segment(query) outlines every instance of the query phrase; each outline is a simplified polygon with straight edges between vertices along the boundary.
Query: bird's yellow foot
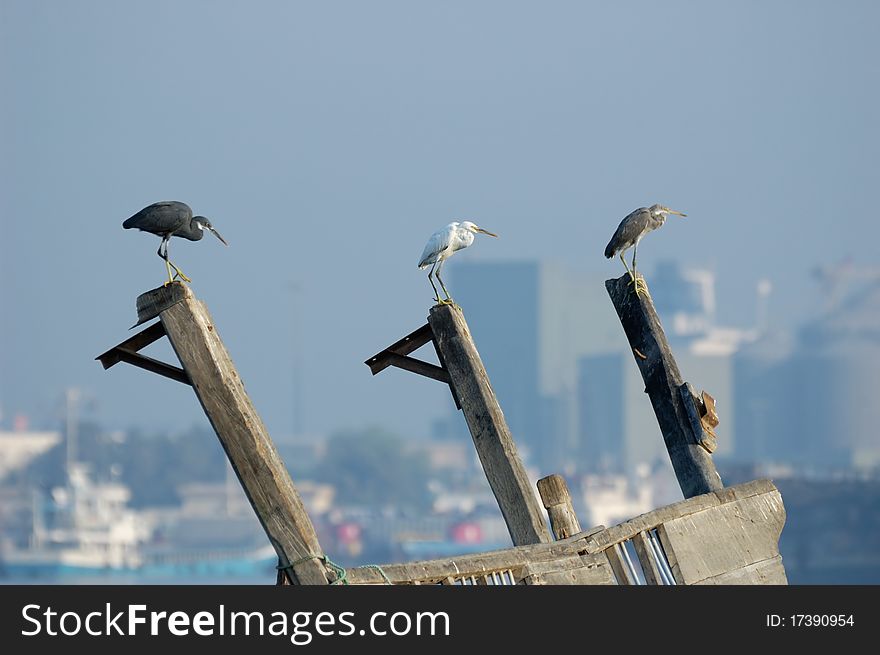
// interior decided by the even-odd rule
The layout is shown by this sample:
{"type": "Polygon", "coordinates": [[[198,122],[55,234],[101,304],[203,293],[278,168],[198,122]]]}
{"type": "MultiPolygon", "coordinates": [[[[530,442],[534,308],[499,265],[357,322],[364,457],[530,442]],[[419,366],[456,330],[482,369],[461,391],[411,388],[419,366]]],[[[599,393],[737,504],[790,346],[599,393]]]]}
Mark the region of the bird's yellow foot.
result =
{"type": "Polygon", "coordinates": [[[447,305],[454,306],[455,304],[452,298],[448,298],[444,299],[438,299],[437,304],[440,305],[447,305]]]}
{"type": "Polygon", "coordinates": [[[638,298],[643,294],[650,297],[650,294],[646,282],[642,276],[638,275],[629,284],[634,286],[634,290],[638,298]]]}
{"type": "Polygon", "coordinates": [[[191,279],[178,269],[175,268],[176,273],[175,274],[174,279],[178,278],[178,277],[183,281],[187,283],[191,283],[191,279]]]}

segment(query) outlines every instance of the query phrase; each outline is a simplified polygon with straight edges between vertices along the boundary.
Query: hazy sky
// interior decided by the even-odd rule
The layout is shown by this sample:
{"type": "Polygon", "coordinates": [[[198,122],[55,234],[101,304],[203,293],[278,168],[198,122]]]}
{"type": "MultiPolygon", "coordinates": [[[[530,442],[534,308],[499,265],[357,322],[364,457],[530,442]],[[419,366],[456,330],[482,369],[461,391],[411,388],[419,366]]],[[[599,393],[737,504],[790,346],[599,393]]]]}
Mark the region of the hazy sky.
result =
{"type": "Polygon", "coordinates": [[[0,0],[0,317],[0,401],[6,422],[17,412],[49,416],[67,386],[81,386],[94,401],[96,415],[110,427],[148,426],[181,429],[206,421],[194,396],[185,386],[121,364],[106,373],[93,358],[129,335],[136,296],[164,281],[156,236],[121,230],[121,221],[151,202],[177,198],[210,218],[230,243],[173,241],[170,252],[209,307],[257,407],[274,435],[291,431],[291,326],[299,323],[309,432],[377,422],[411,434],[425,434],[429,419],[449,410],[449,395],[434,382],[394,370],[372,379],[362,360],[424,322],[431,290],[415,263],[430,232],[454,219],[469,218],[502,235],[456,257],[553,259],[600,276],[620,275],[620,265],[601,256],[620,218],[638,206],[659,202],[690,214],[644,241],[639,264],[648,272],[663,257],[716,270],[722,320],[742,324],[752,321],[755,282],[766,275],[774,282],[772,315],[779,324],[795,325],[818,300],[809,269],[852,256],[857,264],[878,264],[876,195],[880,146],[877,38],[880,2],[265,2],[156,2],[0,0]]]}

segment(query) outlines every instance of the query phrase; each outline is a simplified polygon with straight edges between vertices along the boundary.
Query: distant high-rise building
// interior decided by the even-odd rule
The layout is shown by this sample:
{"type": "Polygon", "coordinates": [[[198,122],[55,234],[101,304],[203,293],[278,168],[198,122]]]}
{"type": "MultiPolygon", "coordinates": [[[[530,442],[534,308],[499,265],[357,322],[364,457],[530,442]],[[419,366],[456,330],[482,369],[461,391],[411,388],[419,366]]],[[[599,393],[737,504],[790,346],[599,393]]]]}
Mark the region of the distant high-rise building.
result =
{"type": "Polygon", "coordinates": [[[760,464],[791,462],[796,457],[795,453],[801,446],[793,442],[791,438],[794,426],[789,408],[798,405],[793,392],[795,384],[791,369],[791,359],[794,343],[791,334],[778,330],[764,332],[753,342],[745,345],[734,355],[734,412],[737,429],[734,459],[741,463],[760,464]]]}
{"type": "Polygon", "coordinates": [[[607,351],[623,338],[616,317],[605,292],[602,276],[573,273],[553,264],[535,261],[475,261],[464,256],[450,267],[454,275],[450,289],[464,313],[492,384],[518,446],[543,473],[571,469],[578,464],[572,460],[577,447],[577,410],[575,399],[577,384],[577,360],[582,354],[607,351]]]}
{"type": "Polygon", "coordinates": [[[791,393],[774,409],[788,415],[790,423],[788,434],[793,461],[820,468],[853,468],[867,470],[880,469],[880,441],[877,437],[877,428],[880,423],[880,404],[877,400],[878,382],[880,378],[880,279],[857,291],[832,311],[801,329],[798,344],[789,363],[792,382],[791,393]]]}

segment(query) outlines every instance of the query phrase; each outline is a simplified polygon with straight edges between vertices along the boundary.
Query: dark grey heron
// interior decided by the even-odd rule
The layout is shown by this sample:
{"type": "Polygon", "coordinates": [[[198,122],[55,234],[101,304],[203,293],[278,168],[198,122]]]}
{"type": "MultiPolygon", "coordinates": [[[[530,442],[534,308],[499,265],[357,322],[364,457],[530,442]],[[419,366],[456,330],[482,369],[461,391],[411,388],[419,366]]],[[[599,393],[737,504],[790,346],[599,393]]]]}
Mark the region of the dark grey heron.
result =
{"type": "Polygon", "coordinates": [[[123,228],[128,229],[134,228],[155,234],[162,238],[157,254],[165,261],[170,283],[179,276],[185,282],[192,281],[168,259],[168,243],[172,235],[194,241],[202,239],[205,230],[211,231],[224,245],[228,244],[205,216],[193,216],[191,208],[185,203],[177,201],[164,201],[155,203],[143,209],[123,222],[123,228]],[[171,268],[176,272],[172,277],[171,268]]]}
{"type": "Polygon", "coordinates": [[[685,218],[686,214],[655,203],[650,207],[637,209],[625,217],[621,222],[606,248],[604,254],[609,259],[618,254],[631,278],[631,282],[635,287],[636,295],[645,290],[644,283],[636,273],[636,259],[638,243],[646,234],[658,228],[664,224],[668,214],[674,214],[685,218]],[[632,269],[628,267],[623,255],[629,248],[633,248],[632,269]]]}
{"type": "Polygon", "coordinates": [[[453,222],[432,234],[425,247],[418,263],[418,269],[423,270],[431,265],[428,278],[434,290],[436,301],[440,304],[452,304],[453,301],[440,276],[443,262],[456,252],[469,246],[474,242],[476,233],[481,233],[493,237],[497,237],[497,235],[482,228],[469,221],[453,222]],[[440,300],[440,295],[432,279],[432,274],[436,276],[446,296],[445,300],[440,300]]]}

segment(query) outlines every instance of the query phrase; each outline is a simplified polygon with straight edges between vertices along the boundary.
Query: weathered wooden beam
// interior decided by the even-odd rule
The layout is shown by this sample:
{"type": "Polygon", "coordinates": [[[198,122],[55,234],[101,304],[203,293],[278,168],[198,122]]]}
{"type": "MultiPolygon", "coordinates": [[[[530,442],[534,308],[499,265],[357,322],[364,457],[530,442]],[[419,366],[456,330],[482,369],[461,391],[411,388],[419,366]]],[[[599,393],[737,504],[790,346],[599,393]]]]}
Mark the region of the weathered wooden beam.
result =
{"type": "Polygon", "coordinates": [[[136,299],[136,305],[138,320],[136,324],[131,327],[136,327],[159,316],[161,312],[175,304],[193,296],[191,290],[181,282],[174,282],[143,293],[136,299]]]}
{"type": "Polygon", "coordinates": [[[660,524],[672,520],[703,512],[727,503],[757,496],[770,496],[779,499],[781,508],[781,498],[777,489],[770,480],[759,479],[722,489],[716,492],[690,498],[659,508],[593,534],[588,538],[587,549],[590,553],[607,549],[610,545],[630,539],[640,532],[655,528],[660,524]]]}
{"type": "Polygon", "coordinates": [[[440,559],[394,564],[381,564],[382,573],[374,567],[356,567],[347,570],[347,580],[352,584],[384,584],[383,572],[393,584],[409,583],[415,580],[426,582],[441,582],[448,577],[459,579],[463,577],[478,576],[494,571],[519,570],[525,565],[540,568],[540,562],[553,562],[561,558],[574,557],[582,558],[584,564],[600,564],[606,561],[603,553],[584,553],[584,545],[583,536],[559,542],[543,543],[440,559]]]}
{"type": "Polygon", "coordinates": [[[625,555],[623,551],[625,547],[623,543],[616,543],[607,549],[605,553],[617,580],[617,585],[636,585],[638,583],[633,576],[625,560],[625,555]]]}
{"type": "MultiPolygon", "coordinates": [[[[293,584],[327,584],[328,577],[321,559],[323,555],[317,536],[299,495],[221,340],[205,305],[194,298],[191,291],[178,282],[155,291],[177,297],[175,302],[163,304],[159,316],[174,350],[178,356],[248,498],[279,558],[282,567],[293,584]]],[[[144,301],[138,300],[138,307],[151,305],[150,297],[157,292],[148,292],[144,301]]]]}
{"type": "Polygon", "coordinates": [[[428,319],[441,360],[449,373],[452,387],[464,414],[482,465],[515,545],[533,544],[550,541],[550,536],[541,510],[482,362],[472,339],[460,308],[450,305],[437,305],[431,309],[428,319]]]}
{"type": "Polygon", "coordinates": [[[639,532],[633,538],[633,543],[643,572],[645,576],[646,584],[651,585],[663,585],[662,576],[653,554],[652,549],[645,532],[639,532]]]}
{"type": "Polygon", "coordinates": [[[555,538],[561,540],[581,532],[579,521],[574,510],[570,493],[564,478],[556,473],[538,480],[537,487],[544,506],[547,511],[555,538]]]}
{"type": "MultiPolygon", "coordinates": [[[[523,571],[527,564],[532,571],[554,570],[554,562],[578,556],[586,566],[613,564],[618,567],[621,580],[634,582],[622,557],[623,540],[638,538],[638,534],[665,525],[676,529],[665,531],[663,544],[676,577],[683,570],[676,557],[679,549],[688,548],[687,560],[698,567],[684,572],[702,584],[724,580],[729,573],[732,581],[768,579],[767,566],[751,575],[748,562],[771,562],[778,553],[767,544],[768,534],[777,541],[785,513],[779,492],[769,480],[756,480],[660,508],[610,528],[596,527],[562,540],[441,559],[347,569],[347,580],[352,584],[386,584],[385,575],[394,584],[407,584],[417,580],[429,583],[506,570],[523,571]],[[719,563],[725,560],[732,565],[727,574],[719,563]],[[724,542],[743,543],[742,548],[720,545],[724,542]],[[694,556],[692,544],[706,544],[694,556]],[[723,551],[733,551],[740,554],[732,558],[728,555],[718,556],[723,551]],[[758,545],[755,556],[751,556],[752,544],[758,545]],[[707,558],[712,560],[709,568],[703,563],[707,558]]],[[[686,584],[688,580],[679,578],[678,584],[686,584]]]]}
{"type": "Polygon", "coordinates": [[[666,521],[658,526],[657,530],[672,573],[678,584],[788,584],[780,556],[778,543],[785,521],[785,512],[780,494],[777,492],[735,499],[721,504],[709,512],[701,512],[666,521]]]}
{"type": "Polygon", "coordinates": [[[695,435],[688,409],[679,390],[684,383],[649,294],[636,295],[628,273],[617,279],[607,280],[605,284],[633,351],[635,361],[642,375],[670,457],[672,465],[685,499],[720,489],[723,484],[709,453],[700,444],[702,433],[695,435]]]}

